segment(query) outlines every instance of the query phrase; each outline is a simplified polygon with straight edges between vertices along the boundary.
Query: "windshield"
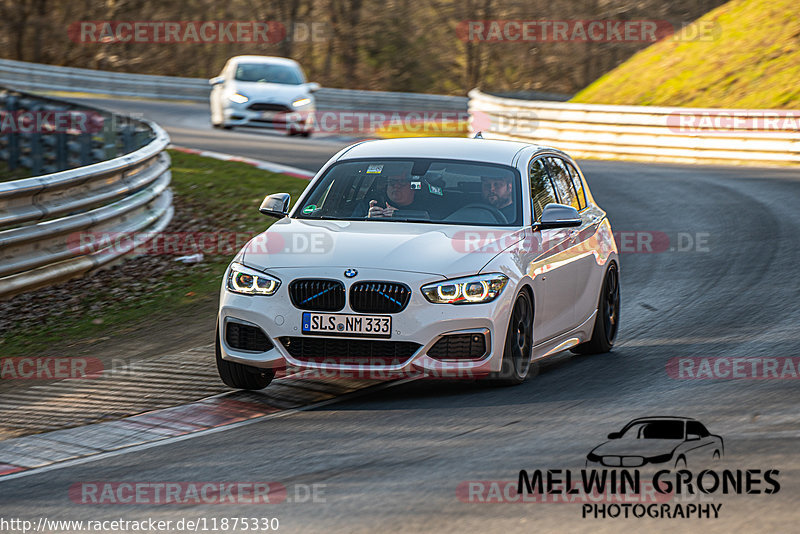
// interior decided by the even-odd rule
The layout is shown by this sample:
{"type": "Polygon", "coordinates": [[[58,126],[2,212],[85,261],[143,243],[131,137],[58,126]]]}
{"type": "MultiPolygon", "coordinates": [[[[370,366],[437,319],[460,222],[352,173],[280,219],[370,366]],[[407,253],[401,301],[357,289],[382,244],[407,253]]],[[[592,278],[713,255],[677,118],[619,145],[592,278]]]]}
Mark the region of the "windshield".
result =
{"type": "Polygon", "coordinates": [[[272,83],[294,85],[298,85],[304,83],[304,77],[301,71],[296,67],[286,65],[258,63],[250,64],[245,63],[237,65],[235,79],[239,81],[265,83],[272,83]]]}
{"type": "Polygon", "coordinates": [[[353,160],[334,164],[316,184],[297,212],[297,217],[313,219],[368,220],[391,222],[408,221],[450,224],[498,226],[521,226],[520,174],[513,167],[455,160],[411,159],[378,159],[372,160],[353,160]]]}
{"type": "Polygon", "coordinates": [[[663,439],[680,440],[684,439],[684,425],[683,421],[649,421],[632,425],[624,432],[623,437],[630,439],[663,439]]]}

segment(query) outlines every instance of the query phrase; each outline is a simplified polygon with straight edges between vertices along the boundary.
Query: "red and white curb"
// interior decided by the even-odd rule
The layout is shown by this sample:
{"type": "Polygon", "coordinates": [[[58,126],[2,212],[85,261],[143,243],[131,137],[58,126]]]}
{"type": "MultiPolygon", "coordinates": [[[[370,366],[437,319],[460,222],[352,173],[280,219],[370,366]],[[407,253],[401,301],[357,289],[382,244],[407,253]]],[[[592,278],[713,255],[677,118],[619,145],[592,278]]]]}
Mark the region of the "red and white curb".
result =
{"type": "Polygon", "coordinates": [[[373,380],[305,379],[305,373],[297,374],[276,380],[263,392],[232,391],[183,405],[153,411],[118,420],[31,435],[0,441],[0,482],[20,477],[157,446],[234,428],[268,418],[284,416],[342,401],[348,398],[415,380],[411,378],[382,382],[373,380]]]}
{"type": "Polygon", "coordinates": [[[230,161],[248,164],[260,169],[308,180],[314,177],[315,173],[302,169],[266,161],[238,156],[213,151],[199,150],[170,144],[168,148],[178,151],[224,161],[230,161]]]}

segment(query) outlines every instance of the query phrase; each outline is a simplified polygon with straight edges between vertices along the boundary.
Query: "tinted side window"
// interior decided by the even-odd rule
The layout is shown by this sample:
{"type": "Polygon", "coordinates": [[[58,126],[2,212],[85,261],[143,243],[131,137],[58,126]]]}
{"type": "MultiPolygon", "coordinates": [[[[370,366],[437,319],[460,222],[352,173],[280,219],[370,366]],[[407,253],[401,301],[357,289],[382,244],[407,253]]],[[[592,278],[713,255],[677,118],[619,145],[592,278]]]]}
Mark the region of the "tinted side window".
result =
{"type": "Polygon", "coordinates": [[[701,437],[705,437],[709,435],[709,433],[705,427],[701,423],[697,422],[689,421],[687,424],[687,434],[696,434],[701,437]]]}
{"type": "Polygon", "coordinates": [[[576,169],[569,163],[565,162],[568,170],[572,179],[572,182],[575,189],[580,207],[579,209],[582,209],[586,207],[586,200],[581,178],[576,169]]]}
{"type": "Polygon", "coordinates": [[[532,209],[534,222],[540,219],[543,210],[546,205],[557,202],[553,187],[543,161],[539,159],[531,162],[529,170],[530,180],[532,209]]]}
{"type": "Polygon", "coordinates": [[[573,186],[564,162],[560,158],[552,157],[547,157],[547,162],[561,203],[567,205],[574,207],[576,209],[580,209],[578,198],[573,186]]]}

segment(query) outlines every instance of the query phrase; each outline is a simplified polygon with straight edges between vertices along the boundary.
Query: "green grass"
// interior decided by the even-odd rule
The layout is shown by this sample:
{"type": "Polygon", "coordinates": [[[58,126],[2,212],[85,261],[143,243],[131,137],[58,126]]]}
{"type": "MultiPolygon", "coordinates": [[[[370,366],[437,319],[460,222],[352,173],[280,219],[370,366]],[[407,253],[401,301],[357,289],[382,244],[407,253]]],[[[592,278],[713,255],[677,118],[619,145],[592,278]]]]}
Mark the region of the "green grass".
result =
{"type": "MultiPolygon", "coordinates": [[[[149,324],[158,324],[162,319],[179,316],[190,316],[193,310],[214,308],[217,299],[223,273],[233,254],[206,256],[203,262],[194,264],[171,263],[167,271],[151,280],[142,280],[139,288],[130,288],[130,280],[115,281],[114,276],[104,276],[108,283],[104,291],[82,293],[78,307],[60,315],[44,316],[39,324],[12,328],[0,341],[0,353],[4,357],[53,353],[73,344],[111,336],[115,339],[149,324]],[[93,322],[97,318],[103,319],[101,325],[93,322]]],[[[184,221],[180,231],[194,231],[191,219],[195,217],[214,227],[209,231],[259,233],[275,220],[260,214],[257,209],[266,194],[277,192],[289,192],[295,200],[309,182],[301,179],[263,171],[242,163],[220,161],[170,150],[172,161],[172,184],[178,216],[184,221]]],[[[168,227],[167,232],[177,231],[168,227]]]]}
{"type": "Polygon", "coordinates": [[[667,38],[645,49],[577,94],[571,101],[584,103],[736,108],[762,108],[789,109],[797,107],[800,99],[800,3],[796,0],[734,0],[702,16],[675,38],[667,38]],[[696,39],[681,39],[681,35],[688,37],[698,35],[696,39]]]}
{"type": "Polygon", "coordinates": [[[4,161],[0,161],[0,182],[9,181],[25,178],[30,176],[30,170],[25,168],[20,167],[12,171],[8,167],[7,163],[4,161]]]}

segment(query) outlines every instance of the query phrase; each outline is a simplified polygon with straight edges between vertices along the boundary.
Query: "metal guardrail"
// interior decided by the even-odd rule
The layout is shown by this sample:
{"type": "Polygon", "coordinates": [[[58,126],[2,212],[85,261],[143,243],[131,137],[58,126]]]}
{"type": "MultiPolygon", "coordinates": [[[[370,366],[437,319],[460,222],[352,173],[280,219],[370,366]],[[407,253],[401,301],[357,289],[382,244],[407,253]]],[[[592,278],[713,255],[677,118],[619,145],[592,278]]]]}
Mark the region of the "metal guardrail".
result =
{"type": "Polygon", "coordinates": [[[39,96],[34,96],[0,87],[0,157],[11,171],[21,167],[26,168],[34,175],[57,172],[106,160],[134,151],[150,141],[152,132],[140,122],[131,118],[88,106],[78,105],[39,96]]]}
{"type": "MultiPolygon", "coordinates": [[[[120,96],[208,102],[211,87],[206,78],[189,78],[122,73],[48,65],[0,59],[0,83],[29,91],[58,91],[92,93],[120,96]]],[[[466,111],[468,98],[462,97],[394,92],[366,91],[327,88],[323,88],[315,94],[318,110],[421,111],[466,111]]]]}
{"type": "MultiPolygon", "coordinates": [[[[0,298],[6,298],[25,291],[81,275],[118,259],[165,228],[173,214],[171,191],[167,188],[171,179],[169,156],[164,151],[170,140],[166,132],[153,122],[139,121],[106,113],[112,126],[103,130],[114,142],[105,144],[100,155],[113,155],[110,159],[54,173],[0,183],[0,298]],[[121,133],[131,126],[145,134],[132,136],[121,133]],[[112,242],[103,241],[99,235],[113,235],[118,238],[112,242]],[[134,142],[136,138],[142,140],[142,146],[134,142]],[[123,138],[127,139],[128,154],[123,138]]],[[[12,95],[19,100],[57,108],[59,101],[16,92],[12,95]]],[[[61,103],[63,109],[78,110],[73,104],[61,103]]],[[[59,136],[52,133],[41,133],[41,139],[59,136]]],[[[60,145],[41,141],[45,148],[60,145]]],[[[53,160],[51,153],[39,159],[53,160]]]]}
{"type": "Polygon", "coordinates": [[[767,131],[735,126],[736,121],[725,121],[733,127],[723,128],[710,124],[689,128],[680,127],[680,116],[719,117],[747,114],[757,116],[786,114],[786,110],[729,110],[576,104],[521,100],[490,96],[474,88],[469,94],[470,132],[481,131],[485,138],[520,140],[536,144],[554,146],[578,157],[659,162],[766,165],[785,164],[800,164],[800,132],[791,130],[767,131]]]}

